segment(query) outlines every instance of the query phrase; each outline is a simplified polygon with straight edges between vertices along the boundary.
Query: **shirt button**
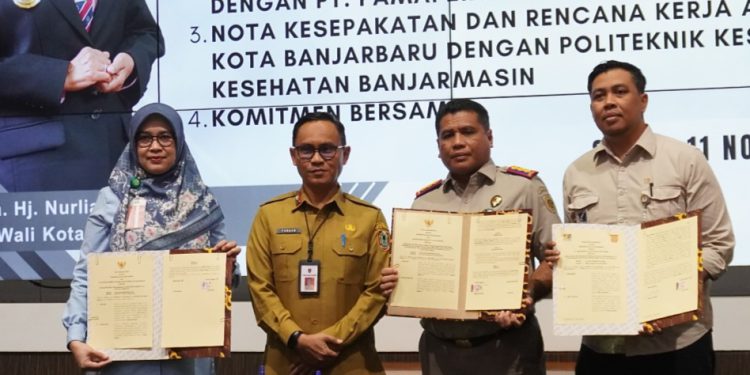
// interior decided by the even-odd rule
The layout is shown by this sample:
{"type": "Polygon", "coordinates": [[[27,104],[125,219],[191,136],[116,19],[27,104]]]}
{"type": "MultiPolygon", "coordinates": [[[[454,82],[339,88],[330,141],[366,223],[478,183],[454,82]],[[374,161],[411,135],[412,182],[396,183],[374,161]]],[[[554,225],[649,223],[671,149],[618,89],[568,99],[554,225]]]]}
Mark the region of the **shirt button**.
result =
{"type": "Polygon", "coordinates": [[[102,109],[95,109],[92,113],[90,117],[92,118],[90,119],[96,120],[99,118],[100,118],[102,111],[103,113],[102,109]]]}

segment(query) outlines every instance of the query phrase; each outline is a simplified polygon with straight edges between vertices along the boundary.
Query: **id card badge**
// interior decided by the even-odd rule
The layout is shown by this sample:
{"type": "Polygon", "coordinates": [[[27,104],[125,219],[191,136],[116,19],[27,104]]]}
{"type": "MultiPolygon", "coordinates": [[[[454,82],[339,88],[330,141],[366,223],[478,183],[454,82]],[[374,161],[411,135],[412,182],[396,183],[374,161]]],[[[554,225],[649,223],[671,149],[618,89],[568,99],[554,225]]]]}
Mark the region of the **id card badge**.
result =
{"type": "Polygon", "coordinates": [[[299,264],[299,293],[302,295],[317,295],[319,292],[320,270],[320,262],[317,260],[302,260],[299,264]]]}
{"type": "Polygon", "coordinates": [[[146,199],[139,197],[134,197],[129,203],[127,213],[126,225],[126,229],[141,229],[144,225],[145,217],[146,199]]]}

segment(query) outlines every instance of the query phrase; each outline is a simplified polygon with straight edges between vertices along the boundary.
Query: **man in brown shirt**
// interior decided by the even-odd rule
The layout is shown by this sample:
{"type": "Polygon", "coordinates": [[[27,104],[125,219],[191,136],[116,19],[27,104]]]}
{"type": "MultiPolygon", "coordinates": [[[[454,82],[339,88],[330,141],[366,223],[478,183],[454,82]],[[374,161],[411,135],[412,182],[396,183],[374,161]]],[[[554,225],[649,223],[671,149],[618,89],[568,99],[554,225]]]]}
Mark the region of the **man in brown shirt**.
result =
{"type": "MultiPolygon", "coordinates": [[[[703,316],[697,321],[668,328],[652,335],[630,336],[584,336],[576,369],[576,374],[712,374],[714,365],[710,295],[711,282],[723,273],[731,260],[735,243],[731,224],[720,186],[705,158],[699,150],[680,141],[654,133],[644,119],[649,97],[645,92],[646,79],[638,68],[629,63],[609,61],[595,67],[589,76],[588,85],[593,119],[603,135],[603,141],[567,167],[563,185],[566,222],[584,222],[600,224],[634,224],[700,209],[704,273],[703,316]]],[[[554,262],[561,254],[556,250],[547,250],[548,260],[554,262]]]]}
{"type": "Polygon", "coordinates": [[[294,126],[291,158],[302,179],[302,188],[274,198],[262,205],[255,218],[248,241],[247,257],[248,279],[255,317],[259,325],[267,334],[264,365],[266,374],[300,374],[311,375],[319,369],[326,375],[351,374],[383,374],[384,370],[375,348],[373,326],[382,315],[385,299],[378,290],[379,272],[387,263],[390,238],[384,216],[378,208],[341,190],[337,180],[350,153],[342,123],[329,113],[311,113],[302,117],[294,126]]]}
{"type": "MultiPolygon", "coordinates": [[[[517,167],[499,167],[490,159],[493,137],[486,109],[479,103],[465,99],[455,99],[445,104],[436,115],[437,142],[440,157],[449,172],[445,180],[437,182],[418,192],[412,207],[418,209],[469,212],[479,212],[489,210],[532,209],[533,223],[531,248],[535,257],[542,259],[543,244],[551,239],[551,225],[560,222],[553,202],[544,184],[536,172],[517,167]]],[[[545,374],[544,351],[540,328],[532,311],[524,321],[507,311],[496,316],[494,321],[477,320],[461,321],[426,319],[421,320],[424,331],[420,340],[419,351],[423,374],[437,375],[442,374],[545,374]]],[[[531,279],[531,294],[533,299],[541,298],[548,293],[551,283],[551,270],[546,262],[536,270],[531,279]]],[[[382,271],[381,288],[386,295],[395,287],[398,277],[396,268],[387,268],[382,271]]]]}

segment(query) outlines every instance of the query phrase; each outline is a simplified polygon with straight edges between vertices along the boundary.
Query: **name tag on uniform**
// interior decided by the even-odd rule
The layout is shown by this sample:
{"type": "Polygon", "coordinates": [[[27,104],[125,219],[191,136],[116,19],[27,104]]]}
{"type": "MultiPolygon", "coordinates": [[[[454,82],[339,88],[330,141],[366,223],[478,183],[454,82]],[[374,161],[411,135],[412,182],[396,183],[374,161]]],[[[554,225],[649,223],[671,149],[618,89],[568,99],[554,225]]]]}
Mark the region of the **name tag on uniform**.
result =
{"type": "Polygon", "coordinates": [[[126,229],[139,229],[144,226],[145,216],[146,200],[140,197],[134,197],[129,203],[127,212],[126,225],[126,229]]]}
{"type": "Polygon", "coordinates": [[[319,292],[320,268],[320,262],[316,260],[302,260],[299,264],[299,293],[302,295],[317,295],[319,292]]]}
{"type": "Polygon", "coordinates": [[[279,228],[276,230],[276,234],[300,234],[301,232],[302,231],[298,228],[279,228]]]}

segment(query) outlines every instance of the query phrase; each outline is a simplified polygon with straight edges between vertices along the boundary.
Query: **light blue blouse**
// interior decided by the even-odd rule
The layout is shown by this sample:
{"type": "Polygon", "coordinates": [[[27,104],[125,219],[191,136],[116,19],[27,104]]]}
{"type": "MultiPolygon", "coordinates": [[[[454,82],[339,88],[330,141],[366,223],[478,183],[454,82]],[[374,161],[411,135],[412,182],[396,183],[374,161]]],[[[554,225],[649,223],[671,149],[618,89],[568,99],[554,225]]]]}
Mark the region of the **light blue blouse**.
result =
{"type": "MultiPolygon", "coordinates": [[[[67,344],[75,340],[85,342],[87,333],[87,291],[88,287],[87,272],[87,254],[92,253],[109,251],[109,241],[114,217],[119,204],[119,199],[108,186],[99,191],[96,203],[89,216],[86,225],[80,255],[73,272],[73,279],[71,283],[71,293],[66,305],[62,320],[64,326],[67,330],[67,344]]],[[[132,361],[114,362],[97,372],[88,372],[88,374],[115,375],[137,374],[142,375],[211,375],[215,374],[212,357],[192,359],[152,361],[132,361]]],[[[222,221],[209,235],[209,243],[214,245],[224,238],[224,224],[222,221]]],[[[239,267],[235,265],[235,273],[233,283],[236,287],[239,279],[239,267]]]]}

